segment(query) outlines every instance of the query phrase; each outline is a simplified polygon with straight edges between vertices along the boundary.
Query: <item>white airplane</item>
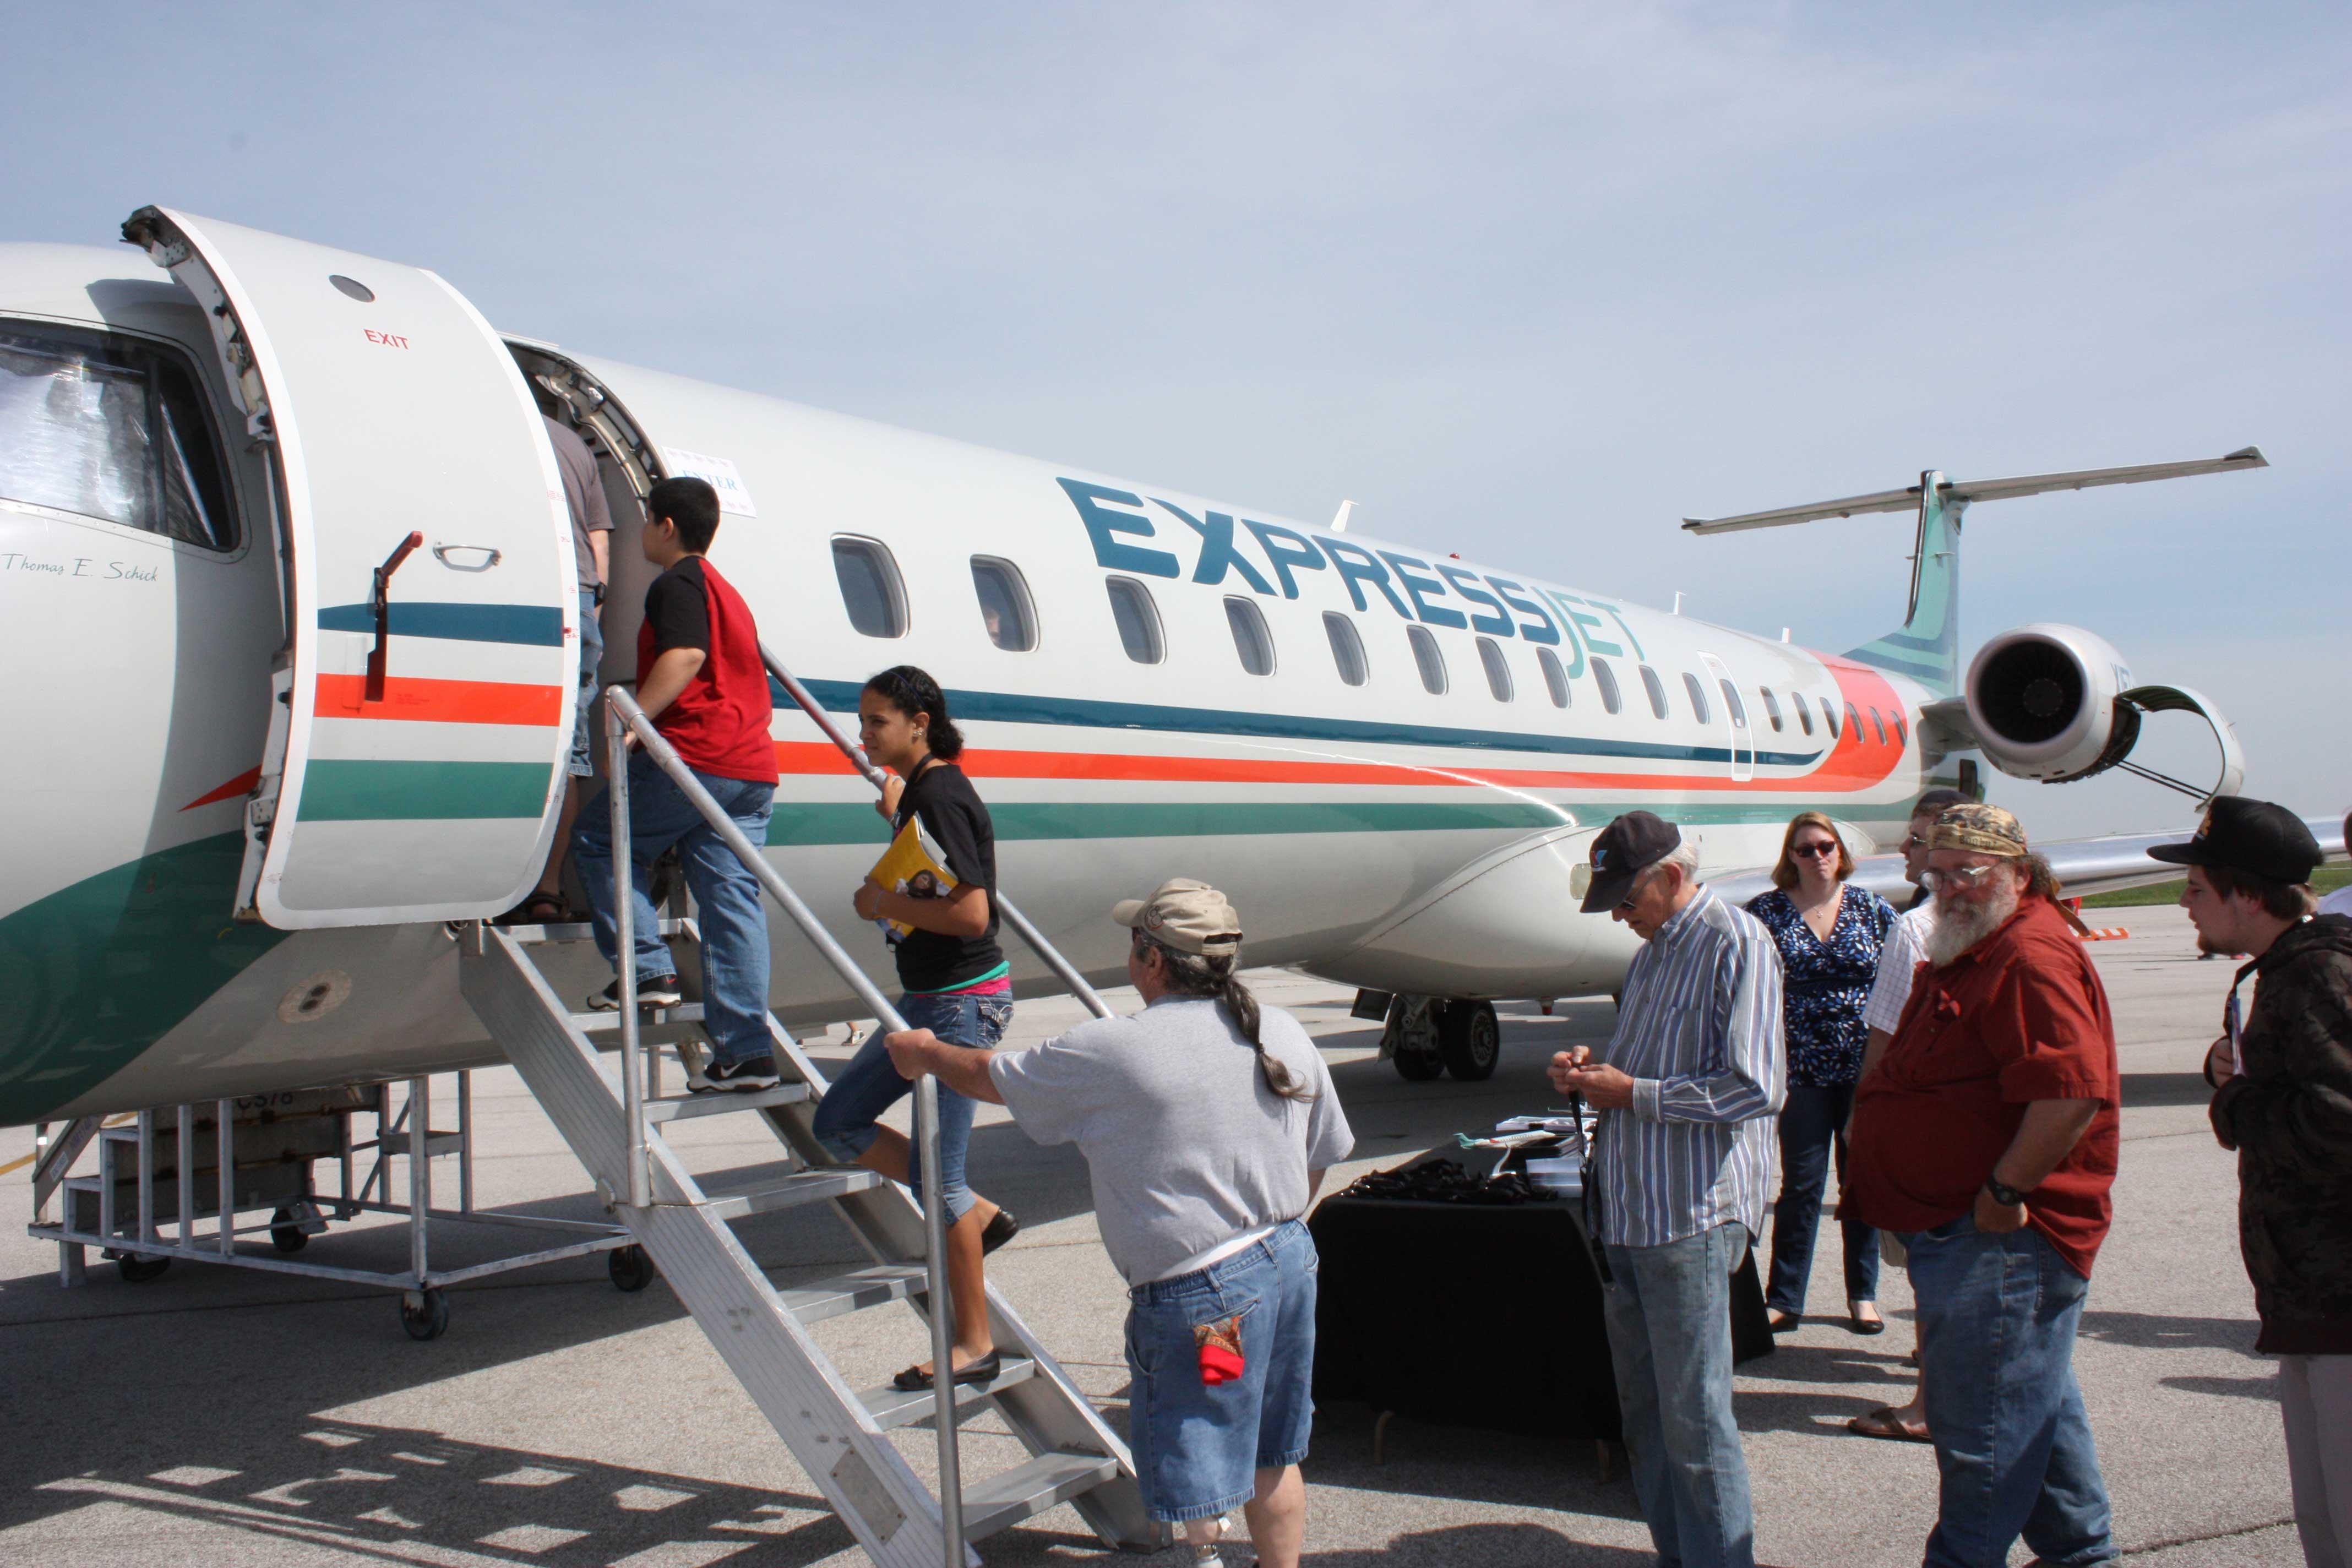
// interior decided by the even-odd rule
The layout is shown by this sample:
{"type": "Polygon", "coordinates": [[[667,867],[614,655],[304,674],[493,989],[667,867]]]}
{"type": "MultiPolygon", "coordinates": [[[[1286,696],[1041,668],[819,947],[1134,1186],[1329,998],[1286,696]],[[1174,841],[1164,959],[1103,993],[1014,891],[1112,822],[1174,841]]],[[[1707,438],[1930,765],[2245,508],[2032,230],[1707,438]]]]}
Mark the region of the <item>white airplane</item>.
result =
{"type": "MultiPolygon", "coordinates": [[[[2126,763],[2144,710],[2193,708],[2210,719],[2224,761],[2207,794],[2234,790],[2241,769],[2229,725],[2191,691],[2135,685],[2120,655],[2087,631],[2036,625],[1994,637],[1959,679],[1957,580],[1961,511],[1977,500],[2264,466],[2252,448],[2209,461],[1910,489],[1690,525],[1703,532],[1885,510],[1918,514],[1910,607],[1901,628],[1847,654],[1822,653],[1460,559],[1150,485],[1002,454],[503,336],[433,272],[151,207],[123,227],[137,250],[0,245],[0,648],[20,679],[17,740],[0,764],[0,811],[12,825],[0,899],[0,1125],[492,1065],[500,1054],[460,994],[455,923],[499,915],[531,885],[553,834],[570,733],[578,613],[569,524],[532,386],[551,394],[598,454],[618,521],[604,679],[627,679],[644,581],[631,501],[662,475],[700,474],[725,500],[714,556],[824,707],[845,714],[874,669],[907,661],[936,673],[972,740],[965,765],[992,806],[1006,888],[1090,977],[1117,977],[1125,948],[1107,905],[1172,873],[1211,879],[1247,911],[1251,957],[1373,990],[1434,999],[1444,1058],[1462,1077],[1493,1070],[1494,998],[1603,994],[1620,983],[1632,939],[1605,918],[1573,913],[1588,837],[1621,810],[1647,806],[1696,835],[1709,877],[1737,887],[1770,863],[1792,812],[1824,809],[1865,855],[1890,846],[1924,787],[1978,784],[1971,750],[2025,778],[2077,779],[2126,763]]],[[[880,976],[887,959],[847,897],[884,840],[868,788],[802,712],[781,701],[774,729],[782,780],[767,854],[880,976]]],[[[777,921],[774,1010],[789,1025],[856,1015],[853,994],[777,921]]],[[[2060,868],[2079,889],[2160,875],[2133,838],[2063,847],[2060,868]]],[[[1059,988],[1025,952],[1014,973],[1025,994],[1059,988]]],[[[1433,1077],[1438,1058],[1408,1040],[1400,1068],[1433,1077]]],[[[604,984],[589,957],[567,982],[579,994],[604,984]]]]}

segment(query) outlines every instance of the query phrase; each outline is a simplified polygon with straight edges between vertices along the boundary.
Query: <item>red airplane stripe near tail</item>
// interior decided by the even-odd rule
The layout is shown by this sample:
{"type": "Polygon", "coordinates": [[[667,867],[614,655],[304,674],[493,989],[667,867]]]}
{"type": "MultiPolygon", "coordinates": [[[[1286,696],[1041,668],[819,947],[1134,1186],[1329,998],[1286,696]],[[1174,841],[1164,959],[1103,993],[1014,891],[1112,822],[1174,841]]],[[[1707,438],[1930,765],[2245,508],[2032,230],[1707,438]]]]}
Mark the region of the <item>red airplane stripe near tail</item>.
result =
{"type": "Polygon", "coordinates": [[[252,768],[187,804],[180,810],[184,811],[248,795],[259,782],[261,770],[257,764],[252,768]]]}
{"type": "Polygon", "coordinates": [[[314,711],[323,718],[424,721],[551,727],[569,722],[572,693],[563,687],[394,676],[387,679],[383,702],[365,702],[363,676],[322,674],[318,678],[314,711]]]}

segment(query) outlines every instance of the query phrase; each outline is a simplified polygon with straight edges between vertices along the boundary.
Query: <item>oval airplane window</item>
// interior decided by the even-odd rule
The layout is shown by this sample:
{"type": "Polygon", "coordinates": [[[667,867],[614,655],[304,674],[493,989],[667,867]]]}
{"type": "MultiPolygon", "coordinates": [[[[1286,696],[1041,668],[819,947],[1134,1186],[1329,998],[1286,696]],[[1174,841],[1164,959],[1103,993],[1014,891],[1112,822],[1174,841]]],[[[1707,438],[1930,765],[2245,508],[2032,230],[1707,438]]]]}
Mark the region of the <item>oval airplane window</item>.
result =
{"type": "Polygon", "coordinates": [[[1827,698],[1816,698],[1830,738],[1836,740],[1840,734],[1838,715],[1827,698]]]}
{"type": "Polygon", "coordinates": [[[1337,670],[1343,683],[1352,687],[1362,686],[1368,681],[1368,663],[1360,635],[1349,616],[1336,612],[1326,612],[1323,620],[1337,670]]]}
{"type": "Polygon", "coordinates": [[[333,274],[329,277],[330,283],[339,291],[356,301],[362,303],[372,303],[376,299],[373,291],[355,279],[341,274],[333,274]]]}
{"type": "Polygon", "coordinates": [[[1769,688],[1759,686],[1758,689],[1765,706],[1771,729],[1777,732],[1784,731],[1783,716],[1777,700],[1769,688]]]}
{"type": "Polygon", "coordinates": [[[1408,637],[1421,679],[1427,691],[1434,695],[1444,695],[1448,688],[1448,675],[1443,656],[1433,635],[1420,626],[1412,626],[1407,628],[1408,637]]]}
{"type": "Polygon", "coordinates": [[[1804,734],[1809,737],[1814,733],[1814,727],[1811,710],[1800,693],[1792,693],[1791,704],[1804,734]]]}
{"type": "Polygon", "coordinates": [[[1275,668],[1275,654],[1269,630],[1256,605],[1245,598],[1231,596],[1224,599],[1225,613],[1234,637],[1236,651],[1244,671],[1254,676],[1271,676],[1275,668]]]}
{"type": "Polygon", "coordinates": [[[1107,579],[1107,589],[1122,646],[1130,660],[1144,664],[1158,664],[1164,660],[1164,642],[1156,607],[1146,585],[1131,578],[1113,576],[1107,579]]]}
{"type": "Polygon", "coordinates": [[[1903,719],[1899,713],[1890,718],[1890,723],[1894,731],[1898,746],[1907,746],[1907,731],[1903,719]]]}
{"type": "Polygon", "coordinates": [[[1694,675],[1686,671],[1681,676],[1694,712],[1701,726],[1711,723],[1711,713],[1703,687],[1694,675]]]}
{"type": "Polygon", "coordinates": [[[970,564],[984,628],[995,647],[1007,651],[1024,652],[1034,650],[1038,640],[1034,605],[1020,570],[1008,561],[974,555],[970,564]]]}
{"type": "Polygon", "coordinates": [[[1718,678],[1718,685],[1725,700],[1735,730],[1746,730],[1748,726],[1748,715],[1744,705],[1736,689],[1727,678],[1718,678]]]}
{"type": "Polygon", "coordinates": [[[1481,637],[1477,639],[1479,655],[1493,696],[1497,701],[1508,702],[1514,700],[1515,687],[1504,656],[1497,644],[1491,638],[1481,637]]]}
{"type": "Polygon", "coordinates": [[[1885,727],[1878,710],[1872,706],[1869,710],[1874,729],[1876,734],[1877,742],[1882,745],[1886,743],[1885,727]]]}
{"type": "Polygon", "coordinates": [[[838,536],[832,542],[837,582],[853,628],[863,636],[893,639],[906,635],[908,620],[902,584],[890,552],[877,541],[838,536]]]}
{"type": "Polygon", "coordinates": [[[1564,709],[1570,706],[1571,691],[1564,668],[1557,657],[1549,648],[1539,646],[1537,650],[1538,662],[1542,671],[1552,703],[1556,707],[1564,709]]]}
{"type": "Polygon", "coordinates": [[[1611,668],[1605,660],[1597,656],[1591,656],[1590,662],[1606,711],[1613,716],[1622,710],[1622,699],[1620,689],[1611,668]]]}
{"type": "Polygon", "coordinates": [[[1861,726],[1861,721],[1853,704],[1850,702],[1844,705],[1844,718],[1847,730],[1853,733],[1858,743],[1863,742],[1865,738],[1861,726]]]}
{"type": "Polygon", "coordinates": [[[1654,668],[1643,663],[1638,668],[1642,681],[1654,716],[1661,721],[1668,716],[1668,705],[1662,681],[1654,668]]]}

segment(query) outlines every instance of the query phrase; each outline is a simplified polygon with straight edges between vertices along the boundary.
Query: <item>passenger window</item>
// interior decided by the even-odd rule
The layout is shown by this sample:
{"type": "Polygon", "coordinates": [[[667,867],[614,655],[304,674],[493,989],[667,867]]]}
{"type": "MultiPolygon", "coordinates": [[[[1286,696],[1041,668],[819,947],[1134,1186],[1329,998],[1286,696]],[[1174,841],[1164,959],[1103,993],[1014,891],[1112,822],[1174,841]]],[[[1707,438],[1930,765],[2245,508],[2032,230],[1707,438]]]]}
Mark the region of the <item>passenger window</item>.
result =
{"type": "Polygon", "coordinates": [[[1433,635],[1419,625],[1407,627],[1408,637],[1421,679],[1426,690],[1434,695],[1444,695],[1448,688],[1448,677],[1444,660],[1433,635]]]}
{"type": "Polygon", "coordinates": [[[1343,683],[1352,687],[1363,686],[1368,681],[1368,663],[1360,635],[1349,616],[1336,612],[1326,612],[1322,617],[1337,670],[1343,683]]]}
{"type": "Polygon", "coordinates": [[[1803,733],[1809,737],[1814,734],[1814,727],[1811,710],[1802,699],[1801,694],[1792,693],[1791,706],[1800,722],[1803,733]]]}
{"type": "Polygon", "coordinates": [[[1847,730],[1854,735],[1859,744],[1865,739],[1861,727],[1861,721],[1853,705],[1850,702],[1844,705],[1844,715],[1847,730]]]}
{"type": "Polygon", "coordinates": [[[908,619],[903,585],[889,550],[877,541],[840,536],[832,542],[837,581],[853,628],[863,636],[893,639],[907,634],[908,619]]]}
{"type": "Polygon", "coordinates": [[[1481,636],[1477,640],[1478,652],[1492,693],[1496,700],[1507,703],[1515,699],[1515,686],[1502,650],[1493,639],[1481,636]]]}
{"type": "Polygon", "coordinates": [[[0,326],[0,496],[145,531],[202,548],[225,552],[237,548],[240,533],[201,384],[179,356],[155,346],[94,331],[8,323],[0,326]]]}
{"type": "Polygon", "coordinates": [[[1836,711],[1826,698],[1816,698],[1829,737],[1835,741],[1840,735],[1839,721],[1836,711]]]}
{"type": "Polygon", "coordinates": [[[1267,676],[1273,674],[1276,659],[1270,633],[1257,605],[1247,598],[1230,596],[1223,601],[1237,653],[1244,671],[1255,676],[1267,676]]]}
{"type": "Polygon", "coordinates": [[[1164,660],[1164,641],[1155,605],[1147,587],[1134,579],[1112,575],[1107,579],[1107,589],[1118,634],[1127,655],[1134,662],[1157,665],[1164,660]]]}
{"type": "Polygon", "coordinates": [[[1891,718],[1890,722],[1894,731],[1898,746],[1907,746],[1907,733],[1903,718],[1899,713],[1891,718]]]}
{"type": "Polygon", "coordinates": [[[975,590],[986,632],[996,647],[1008,651],[1025,652],[1034,650],[1037,644],[1037,629],[1034,605],[1021,573],[1012,563],[999,559],[973,556],[971,564],[975,590]]]}
{"type": "Polygon", "coordinates": [[[1736,689],[1727,679],[1718,677],[1718,687],[1723,696],[1735,731],[1748,729],[1748,716],[1743,703],[1736,689]]]}
{"type": "Polygon", "coordinates": [[[1549,648],[1538,646],[1537,656],[1554,707],[1568,709],[1571,702],[1571,689],[1563,667],[1549,648]]]}
{"type": "Polygon", "coordinates": [[[1637,667],[1654,717],[1664,721],[1668,715],[1668,705],[1662,681],[1653,668],[1643,664],[1637,667]]]}
{"type": "Polygon", "coordinates": [[[1685,672],[1681,676],[1694,712],[1700,725],[1708,725],[1711,721],[1711,715],[1703,686],[1694,675],[1685,672]]]}
{"type": "Polygon", "coordinates": [[[1590,664],[1606,711],[1613,716],[1622,710],[1622,695],[1612,669],[1605,660],[1596,655],[1590,658],[1590,664]]]}
{"type": "Polygon", "coordinates": [[[1759,686],[1759,692],[1763,701],[1771,729],[1777,733],[1784,730],[1783,715],[1777,700],[1769,688],[1759,686]]]}
{"type": "Polygon", "coordinates": [[[1869,710],[1877,742],[1882,745],[1886,743],[1885,729],[1879,711],[1872,706],[1869,710]]]}

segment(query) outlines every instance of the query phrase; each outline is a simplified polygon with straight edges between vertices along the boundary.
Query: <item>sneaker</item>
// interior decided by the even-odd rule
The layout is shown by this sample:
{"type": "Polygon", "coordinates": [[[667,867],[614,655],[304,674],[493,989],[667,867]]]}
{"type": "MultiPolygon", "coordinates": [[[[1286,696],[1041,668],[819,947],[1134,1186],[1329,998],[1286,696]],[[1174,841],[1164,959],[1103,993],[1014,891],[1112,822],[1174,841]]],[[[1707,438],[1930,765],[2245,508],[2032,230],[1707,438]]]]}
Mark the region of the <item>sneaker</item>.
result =
{"type": "MultiPolygon", "coordinates": [[[[641,1009],[657,1009],[677,1006],[683,1000],[677,977],[673,974],[649,981],[640,980],[636,987],[637,1004],[641,1009]]],[[[620,1005],[620,985],[617,978],[601,992],[587,998],[588,1006],[593,1011],[618,1011],[620,1005]]]]}
{"type": "Polygon", "coordinates": [[[751,1092],[777,1087],[781,1079],[771,1056],[761,1056],[730,1062],[712,1061],[706,1064],[701,1072],[689,1079],[690,1092],[751,1092]]]}

